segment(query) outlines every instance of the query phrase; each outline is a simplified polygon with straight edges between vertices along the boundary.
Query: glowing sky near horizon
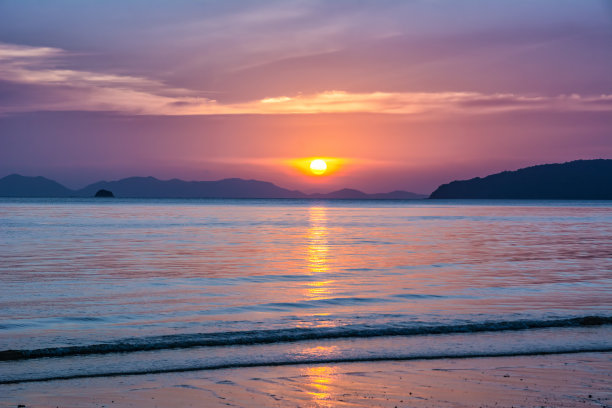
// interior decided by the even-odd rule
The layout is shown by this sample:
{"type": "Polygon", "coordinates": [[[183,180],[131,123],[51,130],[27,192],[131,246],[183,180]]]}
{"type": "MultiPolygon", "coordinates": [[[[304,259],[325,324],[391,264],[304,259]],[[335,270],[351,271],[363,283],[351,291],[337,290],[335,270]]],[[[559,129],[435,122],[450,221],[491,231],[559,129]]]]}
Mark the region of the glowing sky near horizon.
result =
{"type": "Polygon", "coordinates": [[[612,2],[593,0],[489,1],[416,0],[412,1],[108,1],[104,2],[5,0],[0,2],[0,177],[12,173],[49,176],[73,188],[95,181],[136,175],[203,180],[237,177],[267,180],[286,188],[323,192],[345,187],[377,192],[399,189],[428,193],[441,183],[534,164],[593,158],[612,158],[612,2]],[[331,158],[332,169],[319,177],[300,170],[299,162],[314,157],[331,158]]]}

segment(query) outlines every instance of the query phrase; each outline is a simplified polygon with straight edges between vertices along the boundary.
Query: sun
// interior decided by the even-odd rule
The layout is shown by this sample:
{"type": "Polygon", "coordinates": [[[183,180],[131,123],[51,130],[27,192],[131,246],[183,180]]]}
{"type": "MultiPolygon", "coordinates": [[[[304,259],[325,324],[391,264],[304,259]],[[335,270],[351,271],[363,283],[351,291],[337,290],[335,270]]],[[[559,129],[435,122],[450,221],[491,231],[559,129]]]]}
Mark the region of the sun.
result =
{"type": "Polygon", "coordinates": [[[305,181],[318,183],[323,182],[329,179],[329,177],[337,175],[342,169],[349,159],[329,156],[311,156],[299,158],[288,159],[284,162],[297,170],[302,175],[307,177],[305,181]]]}
{"type": "Polygon", "coordinates": [[[313,174],[317,175],[321,175],[325,173],[327,169],[327,165],[325,161],[321,159],[315,159],[310,162],[310,169],[313,174]]]}

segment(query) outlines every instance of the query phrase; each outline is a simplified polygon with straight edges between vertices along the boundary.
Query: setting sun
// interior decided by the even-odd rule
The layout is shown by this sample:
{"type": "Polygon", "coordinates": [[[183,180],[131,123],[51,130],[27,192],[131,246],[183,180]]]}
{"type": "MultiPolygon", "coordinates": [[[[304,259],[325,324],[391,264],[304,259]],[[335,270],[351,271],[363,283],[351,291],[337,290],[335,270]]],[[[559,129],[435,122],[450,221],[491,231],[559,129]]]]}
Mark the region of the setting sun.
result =
{"type": "Polygon", "coordinates": [[[313,174],[317,175],[321,175],[325,173],[327,169],[327,165],[325,161],[321,159],[316,159],[310,162],[310,169],[313,174]]]}
{"type": "Polygon", "coordinates": [[[310,156],[299,158],[287,159],[286,163],[303,175],[308,177],[305,179],[317,183],[326,182],[329,178],[329,176],[336,175],[341,168],[347,163],[349,159],[330,156],[310,156]]]}

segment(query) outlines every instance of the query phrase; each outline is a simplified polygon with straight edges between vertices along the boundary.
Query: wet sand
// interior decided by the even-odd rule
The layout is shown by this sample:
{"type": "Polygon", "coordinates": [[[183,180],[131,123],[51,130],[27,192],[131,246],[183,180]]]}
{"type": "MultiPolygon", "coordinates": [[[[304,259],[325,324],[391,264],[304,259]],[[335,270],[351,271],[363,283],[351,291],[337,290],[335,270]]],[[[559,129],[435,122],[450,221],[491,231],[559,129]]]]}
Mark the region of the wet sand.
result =
{"type": "Polygon", "coordinates": [[[612,406],[612,353],[583,353],[541,356],[451,359],[420,361],[399,361],[321,365],[303,365],[215,370],[183,373],[56,381],[0,386],[0,407],[17,407],[19,403],[29,407],[223,407],[231,406],[246,407],[499,407],[604,407],[612,406]]]}

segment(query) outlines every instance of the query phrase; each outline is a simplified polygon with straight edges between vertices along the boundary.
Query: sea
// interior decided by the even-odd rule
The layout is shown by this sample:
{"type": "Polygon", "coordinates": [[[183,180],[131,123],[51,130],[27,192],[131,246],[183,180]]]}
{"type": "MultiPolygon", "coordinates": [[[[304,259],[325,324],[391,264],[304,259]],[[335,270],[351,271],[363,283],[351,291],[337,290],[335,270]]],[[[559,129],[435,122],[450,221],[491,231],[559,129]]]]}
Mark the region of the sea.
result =
{"type": "Polygon", "coordinates": [[[0,204],[0,387],[10,384],[66,379],[299,364],[480,357],[612,351],[612,201],[415,200],[411,201],[163,199],[1,199],[0,204]]]}

